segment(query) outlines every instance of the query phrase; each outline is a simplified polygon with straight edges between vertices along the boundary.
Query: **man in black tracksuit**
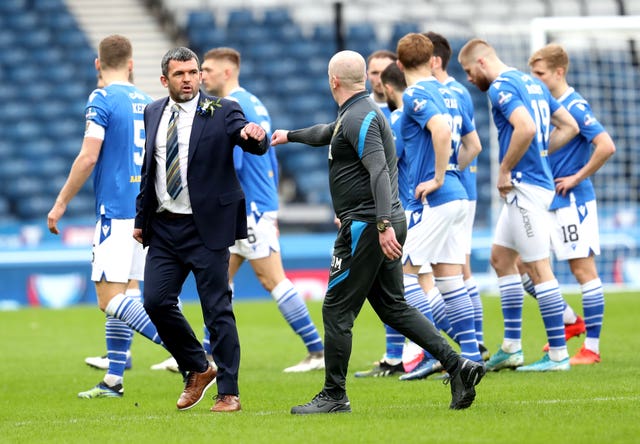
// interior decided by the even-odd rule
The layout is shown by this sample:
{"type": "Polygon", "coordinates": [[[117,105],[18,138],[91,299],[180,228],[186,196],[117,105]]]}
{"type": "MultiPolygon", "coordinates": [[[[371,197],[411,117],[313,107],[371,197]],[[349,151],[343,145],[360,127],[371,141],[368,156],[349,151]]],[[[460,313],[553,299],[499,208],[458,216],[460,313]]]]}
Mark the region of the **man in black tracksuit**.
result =
{"type": "Polygon", "coordinates": [[[329,180],[333,205],[341,226],[335,242],[328,287],[323,306],[323,317],[325,336],[325,386],[308,404],[292,407],[291,414],[351,412],[350,403],[346,394],[346,378],[352,343],[352,326],[366,298],[382,321],[430,352],[451,375],[452,409],[469,408],[475,397],[475,386],[484,374],[484,366],[460,357],[427,318],[405,302],[401,259],[402,247],[407,232],[406,219],[398,195],[396,152],[390,127],[365,88],[366,70],[364,59],[354,51],[341,51],[329,61],[329,81],[333,96],[340,108],[335,122],[292,131],[276,130],[272,137],[272,146],[292,141],[315,146],[329,145],[329,180]]]}

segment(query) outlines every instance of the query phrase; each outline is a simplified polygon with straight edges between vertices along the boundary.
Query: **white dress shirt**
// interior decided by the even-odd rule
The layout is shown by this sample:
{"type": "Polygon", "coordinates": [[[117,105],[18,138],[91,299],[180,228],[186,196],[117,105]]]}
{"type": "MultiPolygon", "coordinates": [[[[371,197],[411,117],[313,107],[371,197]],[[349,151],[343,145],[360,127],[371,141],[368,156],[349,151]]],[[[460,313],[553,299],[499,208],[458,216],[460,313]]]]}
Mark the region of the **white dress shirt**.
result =
{"type": "Polygon", "coordinates": [[[174,201],[167,191],[166,176],[166,153],[167,131],[172,106],[176,103],[170,98],[163,112],[156,135],[154,157],[157,164],[155,182],[155,189],[159,204],[158,211],[168,211],[173,213],[186,214],[192,214],[187,183],[187,173],[189,145],[191,130],[200,94],[194,98],[189,101],[177,104],[179,108],[177,133],[178,132],[179,163],[182,186],[182,190],[174,201]]]}

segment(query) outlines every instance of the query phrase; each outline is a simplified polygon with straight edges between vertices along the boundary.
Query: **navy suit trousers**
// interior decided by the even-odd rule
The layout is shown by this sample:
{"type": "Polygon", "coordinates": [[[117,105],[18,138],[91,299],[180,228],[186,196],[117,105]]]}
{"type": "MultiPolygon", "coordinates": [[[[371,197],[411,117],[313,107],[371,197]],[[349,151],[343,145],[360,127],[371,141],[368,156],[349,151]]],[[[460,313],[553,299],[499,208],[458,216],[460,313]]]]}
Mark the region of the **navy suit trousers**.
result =
{"type": "Polygon", "coordinates": [[[178,306],[178,298],[189,272],[194,274],[205,324],[209,331],[214,361],[218,367],[217,381],[219,394],[239,395],[238,376],[240,357],[240,347],[235,318],[232,308],[232,293],[229,286],[228,273],[229,249],[212,250],[205,247],[199,235],[192,216],[168,219],[159,214],[151,220],[153,236],[150,241],[146,262],[144,286],[144,306],[166,347],[176,360],[181,370],[203,372],[208,364],[203,348],[178,306]]]}

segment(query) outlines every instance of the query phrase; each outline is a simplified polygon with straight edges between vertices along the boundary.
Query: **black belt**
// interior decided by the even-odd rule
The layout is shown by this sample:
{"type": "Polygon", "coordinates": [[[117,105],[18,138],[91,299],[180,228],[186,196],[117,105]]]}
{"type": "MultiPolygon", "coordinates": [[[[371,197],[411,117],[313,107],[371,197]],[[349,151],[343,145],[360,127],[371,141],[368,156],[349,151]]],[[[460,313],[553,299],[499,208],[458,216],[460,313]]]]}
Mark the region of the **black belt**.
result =
{"type": "Polygon", "coordinates": [[[191,215],[193,214],[189,214],[173,213],[165,210],[156,214],[161,218],[173,220],[176,219],[181,219],[189,217],[193,216],[191,215]]]}

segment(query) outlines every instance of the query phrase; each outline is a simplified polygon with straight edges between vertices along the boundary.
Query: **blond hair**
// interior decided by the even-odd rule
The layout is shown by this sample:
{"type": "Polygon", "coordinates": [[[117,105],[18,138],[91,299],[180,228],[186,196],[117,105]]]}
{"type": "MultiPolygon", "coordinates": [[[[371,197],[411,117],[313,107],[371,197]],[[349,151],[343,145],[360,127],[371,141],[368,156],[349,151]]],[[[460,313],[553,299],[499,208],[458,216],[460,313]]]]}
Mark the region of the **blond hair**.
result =
{"type": "Polygon", "coordinates": [[[534,52],[529,59],[528,63],[531,67],[536,61],[542,61],[546,62],[548,68],[554,70],[558,68],[563,68],[567,73],[569,66],[569,58],[567,53],[561,45],[557,44],[549,44],[534,52]]]}

